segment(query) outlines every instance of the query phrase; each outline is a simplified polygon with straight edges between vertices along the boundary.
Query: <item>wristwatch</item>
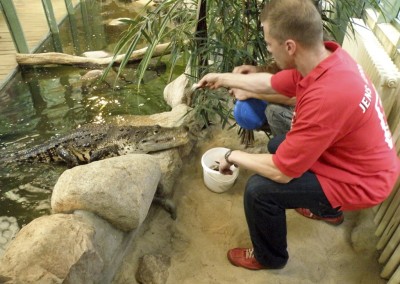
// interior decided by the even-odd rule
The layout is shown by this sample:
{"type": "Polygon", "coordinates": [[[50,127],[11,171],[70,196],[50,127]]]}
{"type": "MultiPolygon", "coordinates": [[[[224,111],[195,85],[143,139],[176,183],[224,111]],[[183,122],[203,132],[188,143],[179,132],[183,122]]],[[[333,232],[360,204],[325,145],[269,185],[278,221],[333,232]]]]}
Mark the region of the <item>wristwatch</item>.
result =
{"type": "Polygon", "coordinates": [[[231,149],[226,152],[224,158],[225,156],[225,161],[230,164],[234,164],[233,163],[229,161],[229,157],[231,154],[233,150],[231,149]]]}

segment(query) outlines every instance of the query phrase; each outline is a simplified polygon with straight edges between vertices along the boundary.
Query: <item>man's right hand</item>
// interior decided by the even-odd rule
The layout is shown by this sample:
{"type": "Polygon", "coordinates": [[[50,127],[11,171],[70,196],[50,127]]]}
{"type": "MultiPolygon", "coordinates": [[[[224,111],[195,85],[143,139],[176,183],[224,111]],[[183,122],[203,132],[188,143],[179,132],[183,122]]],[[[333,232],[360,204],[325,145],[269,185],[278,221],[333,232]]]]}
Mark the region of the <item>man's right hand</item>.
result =
{"type": "Polygon", "coordinates": [[[197,87],[202,88],[216,89],[222,87],[223,87],[220,77],[221,75],[222,77],[222,73],[209,73],[207,74],[197,82],[197,87]]]}
{"type": "MultiPolygon", "coordinates": [[[[276,93],[276,91],[271,88],[271,80],[272,74],[266,73],[251,73],[247,74],[239,73],[208,73],[202,78],[197,82],[196,88],[204,88],[215,89],[223,87],[228,88],[236,88],[248,91],[249,92],[257,94],[276,93]]],[[[244,70],[253,70],[255,69],[244,67],[243,65],[244,70]]]]}

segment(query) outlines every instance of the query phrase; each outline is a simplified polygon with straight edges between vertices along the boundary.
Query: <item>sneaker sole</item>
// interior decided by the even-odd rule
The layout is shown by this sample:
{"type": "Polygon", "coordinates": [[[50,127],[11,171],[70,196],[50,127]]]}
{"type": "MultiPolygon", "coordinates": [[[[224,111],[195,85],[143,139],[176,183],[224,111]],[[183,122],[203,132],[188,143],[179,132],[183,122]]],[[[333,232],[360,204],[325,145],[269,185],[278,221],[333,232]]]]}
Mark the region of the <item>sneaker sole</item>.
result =
{"type": "Polygon", "coordinates": [[[303,214],[303,213],[304,212],[295,210],[297,213],[309,219],[322,221],[330,225],[337,226],[343,223],[344,221],[344,217],[342,214],[342,219],[341,219],[338,221],[333,221],[325,220],[325,219],[320,217],[316,215],[311,213],[312,215],[303,214]]]}

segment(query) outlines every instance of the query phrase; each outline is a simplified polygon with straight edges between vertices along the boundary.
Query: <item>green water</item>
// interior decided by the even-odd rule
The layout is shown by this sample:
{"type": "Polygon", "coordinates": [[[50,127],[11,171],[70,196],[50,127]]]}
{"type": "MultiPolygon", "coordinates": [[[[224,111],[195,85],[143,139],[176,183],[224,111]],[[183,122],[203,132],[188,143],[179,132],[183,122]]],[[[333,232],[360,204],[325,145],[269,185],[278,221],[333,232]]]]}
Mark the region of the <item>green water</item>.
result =
{"type": "MultiPolygon", "coordinates": [[[[154,59],[139,88],[134,76],[136,65],[131,65],[125,72],[124,79],[117,78],[115,86],[116,73],[112,71],[106,80],[113,86],[103,83],[87,86],[83,86],[81,77],[91,70],[74,67],[46,67],[27,68],[16,75],[9,86],[0,93],[0,151],[1,155],[43,143],[52,137],[57,136],[86,123],[95,122],[102,122],[108,118],[117,115],[132,114],[147,115],[171,110],[163,98],[163,91],[166,85],[169,74],[168,58],[166,57],[160,62],[154,59]]],[[[67,168],[61,165],[37,164],[25,164],[8,166],[0,165],[0,216],[12,216],[16,217],[20,226],[26,224],[35,218],[50,213],[50,199],[52,190],[59,176],[67,168]]],[[[96,35],[96,41],[91,43],[85,40],[87,31],[83,31],[82,25],[79,21],[80,51],[95,50],[102,50],[111,51],[119,37],[115,29],[105,25],[111,18],[132,16],[132,9],[125,9],[115,1],[107,6],[103,6],[98,10],[101,14],[101,27],[95,31],[105,32],[96,35]],[[91,49],[97,44],[96,49],[91,49]]],[[[71,45],[71,34],[63,31],[68,31],[68,21],[60,30],[65,53],[76,53],[77,49],[71,45]]],[[[51,51],[51,45],[48,41],[42,49],[51,51]]],[[[175,73],[182,74],[183,67],[175,73]]]]}

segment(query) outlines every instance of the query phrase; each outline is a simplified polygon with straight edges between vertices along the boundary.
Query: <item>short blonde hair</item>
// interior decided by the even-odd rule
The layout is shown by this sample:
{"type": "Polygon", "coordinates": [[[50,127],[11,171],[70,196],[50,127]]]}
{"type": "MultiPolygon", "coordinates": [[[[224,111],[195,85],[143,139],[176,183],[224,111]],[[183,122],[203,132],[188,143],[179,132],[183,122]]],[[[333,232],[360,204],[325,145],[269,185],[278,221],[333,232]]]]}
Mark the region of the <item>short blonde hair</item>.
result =
{"type": "Polygon", "coordinates": [[[260,19],[262,23],[268,23],[269,31],[270,36],[282,43],[288,39],[292,39],[305,46],[310,47],[320,43],[323,41],[323,25],[321,16],[314,4],[311,0],[270,0],[264,7],[261,13],[260,19]]]}

